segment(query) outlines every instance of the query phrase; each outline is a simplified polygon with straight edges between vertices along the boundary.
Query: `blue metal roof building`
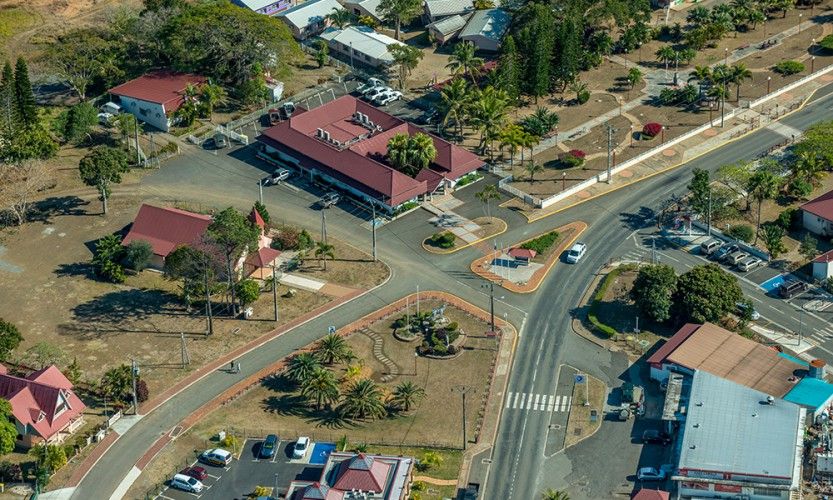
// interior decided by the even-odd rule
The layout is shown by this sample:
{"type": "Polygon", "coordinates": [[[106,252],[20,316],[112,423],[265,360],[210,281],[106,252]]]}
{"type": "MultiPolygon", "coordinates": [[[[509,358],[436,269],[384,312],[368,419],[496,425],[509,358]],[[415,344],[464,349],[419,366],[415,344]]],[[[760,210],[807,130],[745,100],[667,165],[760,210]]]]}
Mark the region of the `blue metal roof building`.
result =
{"type": "Polygon", "coordinates": [[[814,418],[821,414],[824,410],[830,406],[833,401],[833,385],[826,382],[820,379],[807,376],[803,378],[784,396],[784,400],[803,406],[811,410],[814,418]]]}

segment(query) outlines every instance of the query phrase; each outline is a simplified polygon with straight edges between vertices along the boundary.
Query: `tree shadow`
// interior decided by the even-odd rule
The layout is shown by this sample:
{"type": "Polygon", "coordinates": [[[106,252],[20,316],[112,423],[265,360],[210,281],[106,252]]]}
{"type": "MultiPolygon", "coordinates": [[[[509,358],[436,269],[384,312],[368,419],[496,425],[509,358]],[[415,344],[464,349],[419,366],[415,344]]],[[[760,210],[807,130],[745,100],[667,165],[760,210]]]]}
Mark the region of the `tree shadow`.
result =
{"type": "Polygon", "coordinates": [[[28,217],[29,222],[40,222],[46,224],[51,224],[54,216],[72,216],[89,215],[85,208],[91,203],[76,196],[63,196],[59,197],[51,197],[34,203],[28,217]]]}
{"type": "Polygon", "coordinates": [[[282,374],[278,375],[274,375],[266,378],[261,381],[261,386],[271,391],[286,393],[291,392],[297,389],[297,384],[286,376],[282,374]]]}
{"type": "Polygon", "coordinates": [[[307,408],[307,420],[312,423],[315,423],[317,427],[323,427],[331,429],[354,429],[358,427],[353,420],[347,418],[341,414],[338,410],[332,409],[327,409],[317,410],[312,407],[307,408]]]}
{"type": "Polygon", "coordinates": [[[58,277],[81,277],[92,280],[96,279],[96,275],[94,271],[94,266],[89,262],[79,262],[75,263],[71,263],[59,264],[57,268],[54,270],[54,274],[58,277]]]}
{"type": "Polygon", "coordinates": [[[290,394],[283,394],[279,396],[269,396],[261,401],[261,409],[266,412],[276,414],[283,416],[297,416],[304,417],[308,413],[305,407],[307,400],[300,395],[290,394]]]}
{"type": "Polygon", "coordinates": [[[627,228],[634,229],[641,229],[653,225],[656,220],[657,215],[655,211],[648,207],[643,206],[639,208],[638,212],[634,213],[623,212],[619,214],[621,220],[627,228]]]}

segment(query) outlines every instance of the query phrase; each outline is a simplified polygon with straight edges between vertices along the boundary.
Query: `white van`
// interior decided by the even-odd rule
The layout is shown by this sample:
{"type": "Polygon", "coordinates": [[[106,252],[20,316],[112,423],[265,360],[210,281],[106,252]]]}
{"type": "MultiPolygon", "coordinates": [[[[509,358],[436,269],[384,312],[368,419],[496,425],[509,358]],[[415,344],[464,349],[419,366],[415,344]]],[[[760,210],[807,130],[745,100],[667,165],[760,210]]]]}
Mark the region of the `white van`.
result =
{"type": "Polygon", "coordinates": [[[116,115],[121,113],[121,106],[112,102],[108,102],[99,107],[99,111],[102,113],[108,113],[111,115],[116,115]]]}
{"type": "Polygon", "coordinates": [[[203,489],[203,484],[195,478],[182,474],[175,474],[170,483],[171,487],[185,491],[196,493],[200,493],[203,489]]]}

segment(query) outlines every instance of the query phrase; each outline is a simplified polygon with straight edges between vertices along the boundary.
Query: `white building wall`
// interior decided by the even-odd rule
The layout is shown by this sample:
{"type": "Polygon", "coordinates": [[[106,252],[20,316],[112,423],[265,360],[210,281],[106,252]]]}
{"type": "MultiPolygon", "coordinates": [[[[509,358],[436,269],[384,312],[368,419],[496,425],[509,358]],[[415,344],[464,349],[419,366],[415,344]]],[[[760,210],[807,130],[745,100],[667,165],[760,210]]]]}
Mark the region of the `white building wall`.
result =
{"type": "Polygon", "coordinates": [[[461,36],[460,39],[472,42],[478,50],[490,51],[495,52],[499,50],[499,45],[498,41],[492,39],[484,36],[478,35],[472,35],[468,36],[461,36]]]}
{"type": "Polygon", "coordinates": [[[813,277],[817,280],[822,281],[832,276],[833,276],[833,262],[813,262],[812,269],[813,277]]]}
{"type": "Polygon", "coordinates": [[[170,125],[170,121],[166,115],[163,104],[153,103],[124,96],[120,96],[120,100],[123,112],[127,112],[136,116],[139,120],[165,132],[169,131],[170,125]]]}
{"type": "Polygon", "coordinates": [[[829,236],[833,235],[833,223],[821,217],[806,211],[802,211],[802,219],[804,228],[813,233],[823,236],[829,236]]]}

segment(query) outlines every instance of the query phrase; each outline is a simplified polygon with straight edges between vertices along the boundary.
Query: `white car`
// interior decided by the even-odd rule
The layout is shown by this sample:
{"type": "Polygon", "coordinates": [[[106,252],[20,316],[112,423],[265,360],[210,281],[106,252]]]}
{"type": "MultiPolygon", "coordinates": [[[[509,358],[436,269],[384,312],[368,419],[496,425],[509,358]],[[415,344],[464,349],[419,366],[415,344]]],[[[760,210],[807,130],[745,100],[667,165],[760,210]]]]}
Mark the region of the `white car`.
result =
{"type": "Polygon", "coordinates": [[[762,260],[756,257],[750,256],[738,262],[737,266],[738,270],[742,272],[746,272],[762,264],[762,260]]]}
{"type": "Polygon", "coordinates": [[[666,472],[661,469],[659,470],[653,467],[644,467],[639,469],[637,475],[637,479],[641,481],[663,481],[666,477],[666,472]]]}
{"type": "Polygon", "coordinates": [[[293,458],[298,459],[303,458],[309,448],[310,442],[310,437],[299,437],[295,444],[293,448],[293,458]]]}
{"type": "Polygon", "coordinates": [[[383,106],[400,99],[402,97],[402,93],[400,91],[392,90],[391,91],[385,92],[380,95],[376,97],[375,101],[378,105],[383,106]]]}
{"type": "Polygon", "coordinates": [[[106,112],[102,112],[97,114],[98,123],[103,126],[110,126],[112,123],[113,118],[114,120],[114,115],[106,112]]]}
{"type": "Polygon", "coordinates": [[[571,247],[567,254],[566,258],[567,262],[576,264],[585,254],[587,250],[587,245],[584,243],[578,242],[571,247]]]}
{"type": "Polygon", "coordinates": [[[373,87],[384,86],[384,82],[377,78],[369,78],[366,83],[359,86],[355,91],[363,93],[373,87]]]}
{"type": "Polygon", "coordinates": [[[383,85],[379,85],[367,89],[362,92],[363,97],[367,98],[367,99],[371,100],[381,93],[390,89],[389,87],[383,85]]]}
{"type": "MultiPolygon", "coordinates": [[[[744,302],[737,302],[736,305],[739,314],[743,314],[748,306],[750,305],[744,302]]],[[[760,313],[752,307],[751,315],[750,316],[751,320],[756,321],[760,319],[760,313]]]]}
{"type": "Polygon", "coordinates": [[[185,491],[196,493],[200,493],[203,489],[204,485],[198,479],[182,474],[175,474],[170,483],[171,487],[185,491]]]}
{"type": "Polygon", "coordinates": [[[200,461],[209,465],[224,467],[228,465],[231,461],[233,456],[231,452],[220,448],[216,448],[205,451],[201,454],[199,458],[200,461]]]}
{"type": "Polygon", "coordinates": [[[121,113],[121,106],[115,103],[111,102],[107,102],[100,106],[99,111],[102,113],[106,113],[112,115],[116,115],[121,113]]]}

